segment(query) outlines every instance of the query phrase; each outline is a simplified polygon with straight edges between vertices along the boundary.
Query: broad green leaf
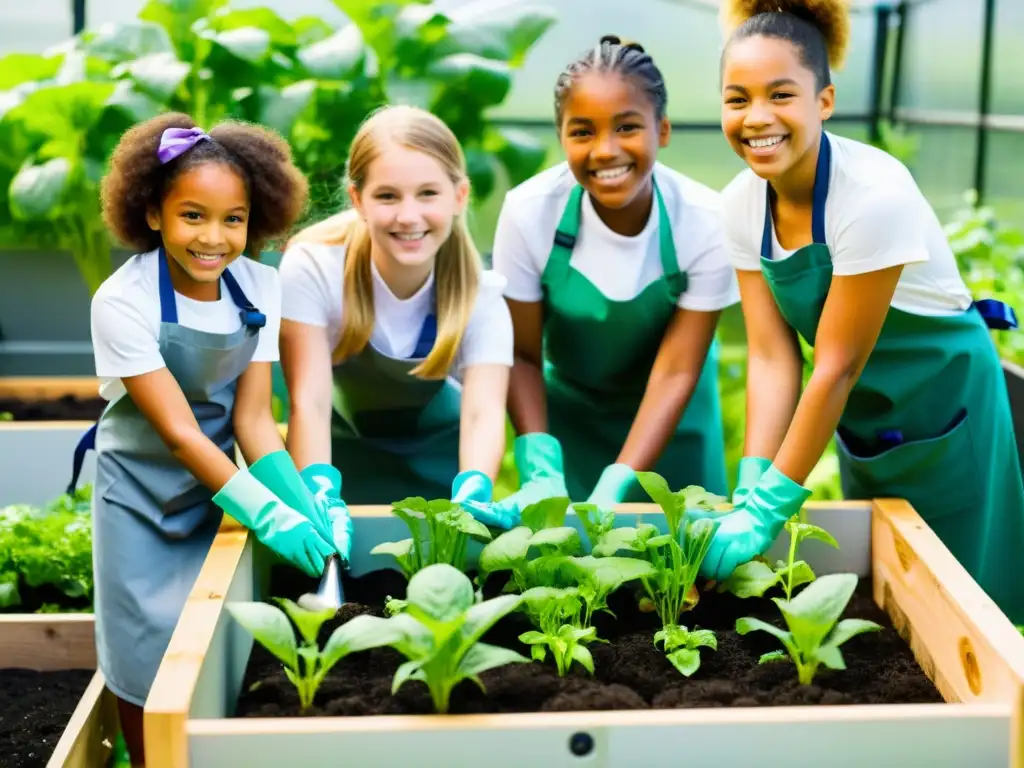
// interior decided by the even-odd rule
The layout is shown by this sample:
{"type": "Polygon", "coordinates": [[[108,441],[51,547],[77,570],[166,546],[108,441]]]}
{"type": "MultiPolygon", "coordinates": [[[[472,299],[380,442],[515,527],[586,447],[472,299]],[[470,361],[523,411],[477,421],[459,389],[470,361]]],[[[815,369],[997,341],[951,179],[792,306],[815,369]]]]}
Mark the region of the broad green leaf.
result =
{"type": "Polygon", "coordinates": [[[579,550],[581,544],[578,531],[574,528],[567,526],[556,528],[546,528],[538,531],[531,536],[530,547],[556,547],[560,552],[567,553],[579,550]]]}
{"type": "Polygon", "coordinates": [[[392,684],[391,692],[393,696],[404,684],[410,680],[418,680],[425,681],[425,677],[422,666],[427,660],[425,659],[412,659],[400,665],[394,676],[392,684]]]}
{"type": "Polygon", "coordinates": [[[540,643],[545,643],[547,639],[547,636],[541,632],[534,630],[530,630],[519,635],[518,640],[527,645],[534,645],[540,643]]]}
{"type": "Polygon", "coordinates": [[[246,28],[257,29],[267,34],[269,41],[278,46],[294,47],[297,43],[297,36],[293,27],[274,11],[266,7],[246,8],[245,9],[225,7],[211,17],[211,25],[214,30],[221,32],[246,28]]]}
{"type": "Polygon", "coordinates": [[[304,609],[294,602],[285,598],[275,598],[275,600],[282,608],[298,629],[300,634],[306,643],[315,644],[318,638],[320,627],[327,621],[333,618],[336,614],[335,609],[328,609],[321,611],[312,611],[304,609]]]}
{"type": "Polygon", "coordinates": [[[834,537],[827,531],[817,526],[795,520],[791,520],[786,523],[786,528],[791,534],[797,536],[797,546],[805,539],[812,539],[821,541],[837,549],[840,547],[834,537]]]}
{"type": "Polygon", "coordinates": [[[531,661],[515,651],[499,646],[478,642],[469,649],[462,658],[458,666],[457,673],[460,678],[472,677],[480,674],[485,671],[512,663],[527,663],[531,661]]]}
{"type": "Polygon", "coordinates": [[[429,74],[447,87],[449,93],[454,90],[461,92],[475,104],[486,107],[501,104],[509,93],[511,86],[511,71],[506,64],[467,53],[457,53],[445,57],[431,64],[428,70],[429,74]]]}
{"type": "Polygon", "coordinates": [[[789,661],[790,658],[787,652],[783,650],[776,650],[763,654],[759,659],[759,664],[764,664],[785,661],[789,661]]]}
{"type": "Polygon", "coordinates": [[[737,633],[741,635],[745,635],[752,631],[764,631],[776,637],[786,643],[791,642],[791,634],[786,631],[759,619],[748,617],[737,619],[735,627],[737,633]]]}
{"type": "Polygon", "coordinates": [[[696,508],[703,509],[710,509],[725,503],[727,501],[726,497],[714,494],[699,486],[691,485],[680,490],[676,495],[680,501],[683,508],[688,510],[696,508]]]}
{"type": "Polygon", "coordinates": [[[525,526],[520,526],[500,535],[483,547],[478,559],[479,567],[482,572],[489,573],[511,569],[516,564],[525,560],[528,554],[530,540],[533,535],[531,529],[525,526]]]}
{"type": "Polygon", "coordinates": [[[664,478],[655,472],[642,471],[636,473],[637,481],[654,502],[659,505],[669,520],[677,520],[679,504],[676,495],[672,492],[664,478]]]}
{"type": "Polygon", "coordinates": [[[270,604],[258,602],[230,602],[225,605],[227,610],[240,625],[253,635],[254,639],[291,669],[296,669],[298,665],[297,645],[293,628],[284,612],[270,604]]]}
{"type": "Polygon", "coordinates": [[[524,591],[521,596],[528,612],[539,613],[546,605],[553,604],[576,593],[576,588],[572,587],[566,588],[561,588],[550,586],[537,586],[524,591]]]}
{"type": "Polygon", "coordinates": [[[105,23],[96,30],[85,33],[83,47],[89,54],[100,57],[113,63],[119,63],[158,53],[175,53],[173,42],[167,30],[157,23],[143,20],[132,20],[120,23],[105,23]]]}
{"type": "Polygon", "coordinates": [[[395,20],[392,56],[396,71],[401,75],[415,77],[421,75],[431,61],[444,54],[439,52],[439,45],[447,39],[449,19],[447,15],[439,11],[435,5],[410,5],[403,8],[395,20]]]}
{"type": "Polygon", "coordinates": [[[698,629],[688,632],[687,646],[692,648],[703,647],[707,647],[717,650],[718,647],[717,638],[713,631],[709,630],[698,629]]]}
{"type": "Polygon", "coordinates": [[[210,39],[235,57],[251,64],[262,64],[268,57],[272,51],[270,34],[265,30],[254,27],[244,27],[213,34],[210,39]]]}
{"type": "Polygon", "coordinates": [[[789,570],[788,566],[783,568],[780,574],[780,582],[790,583],[794,591],[799,586],[813,582],[816,577],[812,569],[806,562],[801,560],[793,563],[791,579],[787,577],[789,570]]]}
{"type": "Polygon", "coordinates": [[[299,17],[291,23],[296,36],[297,44],[301,46],[307,46],[328,38],[335,32],[332,27],[320,17],[311,15],[299,17]]]}
{"type": "Polygon", "coordinates": [[[373,49],[385,71],[391,64],[392,53],[395,43],[395,21],[404,7],[414,4],[427,4],[430,0],[333,0],[334,3],[358,29],[367,46],[373,49]]]}
{"type": "Polygon", "coordinates": [[[501,127],[490,130],[485,137],[484,148],[489,152],[494,153],[508,174],[510,186],[515,186],[530,178],[542,169],[547,155],[547,145],[528,132],[518,129],[501,127]]]}
{"type": "Polygon", "coordinates": [[[846,666],[842,653],[837,646],[826,644],[818,648],[813,655],[820,663],[833,670],[845,670],[846,666]]]}
{"type": "Polygon", "coordinates": [[[499,58],[508,62],[514,67],[522,66],[528,51],[558,20],[558,14],[549,6],[523,2],[502,4],[497,6],[491,1],[466,2],[450,12],[452,22],[449,31],[453,44],[460,50],[465,50],[490,58],[499,58]]]}
{"type": "Polygon", "coordinates": [[[428,566],[418,571],[408,582],[406,599],[410,610],[414,607],[418,608],[438,622],[448,622],[465,612],[473,605],[475,597],[471,581],[466,575],[456,568],[446,563],[436,563],[428,566]]]}
{"type": "Polygon", "coordinates": [[[258,90],[259,103],[259,122],[273,129],[286,138],[290,137],[294,124],[301,114],[309,107],[316,90],[316,82],[312,80],[303,80],[280,89],[269,85],[261,85],[258,90]]]}
{"type": "Polygon", "coordinates": [[[474,199],[483,200],[489,197],[495,188],[497,177],[497,162],[492,154],[470,147],[465,150],[467,173],[469,178],[474,199]]]}
{"type": "Polygon", "coordinates": [[[0,58],[0,91],[5,91],[25,83],[47,80],[55,77],[63,62],[64,56],[46,56],[38,54],[22,53],[10,53],[0,58]]]}
{"type": "Polygon", "coordinates": [[[115,90],[108,99],[107,104],[122,111],[132,122],[142,122],[154,117],[162,111],[161,104],[137,88],[132,80],[120,80],[115,85],[115,90]]]}
{"type": "Polygon", "coordinates": [[[646,545],[647,549],[656,549],[673,543],[673,537],[669,534],[660,534],[662,535],[653,536],[646,540],[646,545]]]}
{"type": "Polygon", "coordinates": [[[761,597],[769,589],[779,582],[780,577],[771,567],[760,561],[752,560],[737,567],[729,577],[717,587],[719,592],[727,591],[740,598],[761,597]]]}
{"type": "Polygon", "coordinates": [[[492,541],[492,536],[489,529],[481,522],[475,519],[472,514],[461,508],[454,512],[454,517],[456,521],[455,526],[458,530],[477,540],[488,541],[492,541]]]}
{"type": "Polygon", "coordinates": [[[16,219],[26,220],[52,219],[59,216],[75,181],[73,163],[65,157],[57,157],[39,165],[25,165],[14,178],[9,189],[9,202],[12,213],[16,219]]]}
{"type": "Polygon", "coordinates": [[[502,618],[514,610],[522,603],[523,599],[521,595],[502,595],[474,605],[466,612],[466,618],[463,628],[463,646],[476,642],[482,635],[502,618]]]}
{"type": "Polygon", "coordinates": [[[667,658],[674,667],[683,675],[687,677],[691,676],[699,669],[700,663],[700,656],[699,651],[687,648],[683,648],[675,651],[667,655],[667,658]]]}
{"type": "Polygon", "coordinates": [[[321,659],[321,665],[328,668],[332,666],[349,654],[379,647],[391,646],[406,637],[408,623],[397,621],[398,617],[387,619],[366,614],[353,618],[333,631],[323,649],[321,659]]]}
{"type": "Polygon", "coordinates": [[[609,592],[618,588],[622,584],[640,578],[653,576],[656,571],[655,567],[648,561],[635,558],[621,557],[599,557],[586,556],[575,558],[571,561],[575,566],[585,571],[601,592],[609,592]]]}
{"type": "Polygon", "coordinates": [[[858,578],[855,574],[841,573],[822,576],[807,586],[790,601],[778,598],[773,598],[783,615],[797,645],[803,653],[810,654],[819,646],[839,618],[856,589],[858,578]]]}
{"type": "Polygon", "coordinates": [[[878,624],[869,620],[852,618],[848,619],[844,619],[838,622],[826,641],[828,645],[840,646],[856,635],[868,632],[881,631],[882,627],[878,624]]]}
{"type": "Polygon", "coordinates": [[[617,551],[626,550],[636,552],[643,552],[647,549],[645,543],[639,540],[638,529],[627,527],[614,528],[602,535],[591,551],[595,557],[606,557],[613,556],[617,551]]]}
{"type": "Polygon", "coordinates": [[[112,73],[115,78],[125,75],[131,78],[142,92],[161,102],[165,103],[171,99],[191,72],[191,66],[187,63],[179,60],[174,53],[155,53],[125,63],[116,68],[112,73]]]}
{"type": "Polygon", "coordinates": [[[566,515],[571,501],[568,497],[551,497],[532,504],[523,509],[521,515],[522,524],[535,532],[548,528],[564,527],[566,515]]]}
{"type": "Polygon", "coordinates": [[[350,24],[326,38],[312,43],[298,51],[297,58],[310,75],[320,79],[341,80],[350,79],[363,70],[366,60],[366,48],[357,28],[350,24]]]}
{"type": "Polygon", "coordinates": [[[592,655],[589,649],[583,645],[577,644],[572,646],[571,655],[573,660],[579,663],[592,675],[594,674],[594,664],[592,655]]]}
{"type": "Polygon", "coordinates": [[[390,555],[399,558],[408,556],[412,550],[413,544],[412,538],[396,542],[384,542],[377,545],[370,550],[370,554],[390,555]]]}

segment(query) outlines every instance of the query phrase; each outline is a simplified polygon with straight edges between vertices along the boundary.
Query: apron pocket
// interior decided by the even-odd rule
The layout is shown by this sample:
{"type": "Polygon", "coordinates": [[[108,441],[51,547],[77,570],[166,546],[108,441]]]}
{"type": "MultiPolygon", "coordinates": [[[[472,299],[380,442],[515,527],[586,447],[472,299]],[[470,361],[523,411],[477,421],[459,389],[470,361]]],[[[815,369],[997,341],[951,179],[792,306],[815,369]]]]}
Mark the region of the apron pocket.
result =
{"type": "Polygon", "coordinates": [[[175,539],[186,538],[205,522],[214,511],[219,512],[212,503],[210,491],[201,485],[198,490],[206,492],[201,494],[194,491],[180,496],[164,504],[162,509],[151,501],[140,498],[129,499],[118,496],[115,489],[103,494],[102,498],[106,503],[114,505],[126,510],[155,527],[168,538],[175,539]]]}
{"type": "Polygon", "coordinates": [[[844,440],[840,431],[835,435],[844,497],[848,499],[867,499],[883,497],[906,499],[926,521],[971,511],[977,507],[984,491],[972,436],[970,417],[965,410],[951,427],[936,437],[907,442],[870,456],[859,455],[850,447],[851,439],[844,440]]]}

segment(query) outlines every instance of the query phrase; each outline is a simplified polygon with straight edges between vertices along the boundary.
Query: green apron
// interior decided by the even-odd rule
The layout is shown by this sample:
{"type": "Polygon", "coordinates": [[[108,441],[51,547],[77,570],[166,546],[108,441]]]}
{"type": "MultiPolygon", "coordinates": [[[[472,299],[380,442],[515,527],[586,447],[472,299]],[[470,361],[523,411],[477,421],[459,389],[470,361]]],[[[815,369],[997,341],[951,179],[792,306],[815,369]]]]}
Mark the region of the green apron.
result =
{"type": "MultiPolygon", "coordinates": [[[[1024,490],[1003,370],[988,329],[1017,327],[1013,311],[999,302],[985,300],[954,316],[922,316],[890,308],[876,345],[847,402],[836,435],[843,494],[847,499],[906,498],[976,581],[1014,622],[1024,622],[1024,589],[1014,575],[1016,559],[1024,548],[1024,490]]],[[[813,242],[782,261],[772,261],[771,200],[767,200],[761,250],[762,272],[786,321],[812,345],[832,278],[832,259],[825,235],[825,211],[831,167],[831,147],[823,131],[814,187],[812,222],[813,242]]]]}
{"type": "MultiPolygon", "coordinates": [[[[677,307],[678,299],[687,288],[687,275],[679,269],[670,221],[656,183],[654,192],[659,220],[660,255],[664,274],[630,301],[610,301],[582,274],[569,265],[579,230],[583,191],[579,185],[573,189],[556,232],[554,244],[541,280],[545,298],[544,340],[549,432],[562,443],[567,490],[573,500],[586,500],[605,468],[616,460],[637,414],[659,347],[677,307]]],[[[695,391],[672,437],[653,469],[664,477],[673,489],[695,483],[721,495],[727,492],[722,420],[717,382],[719,350],[717,340],[712,343],[695,391]]],[[[624,501],[645,501],[650,499],[636,486],[624,501]]]]}
{"type": "Polygon", "coordinates": [[[349,504],[387,504],[411,496],[421,496],[427,499],[450,499],[452,483],[458,472],[461,391],[452,380],[423,380],[409,374],[429,354],[436,337],[436,317],[430,314],[425,321],[416,349],[408,360],[393,358],[380,353],[369,342],[361,353],[335,366],[333,371],[334,387],[332,418],[332,463],[343,475],[342,498],[349,504]]]}

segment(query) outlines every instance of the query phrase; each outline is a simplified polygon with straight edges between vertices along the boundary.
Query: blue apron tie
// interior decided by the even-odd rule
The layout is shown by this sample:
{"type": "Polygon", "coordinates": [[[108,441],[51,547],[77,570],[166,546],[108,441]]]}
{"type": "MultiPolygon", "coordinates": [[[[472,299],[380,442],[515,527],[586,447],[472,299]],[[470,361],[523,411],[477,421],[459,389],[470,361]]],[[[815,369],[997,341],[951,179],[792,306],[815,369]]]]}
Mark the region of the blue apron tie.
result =
{"type": "MultiPolygon", "coordinates": [[[[830,142],[824,130],[821,136],[821,141],[812,196],[812,239],[815,244],[826,245],[825,215],[831,168],[831,149],[830,142]]],[[[767,260],[773,260],[773,227],[770,202],[773,191],[769,183],[767,187],[765,218],[760,255],[767,260]]]]}
{"type": "Polygon", "coordinates": [[[1006,303],[993,299],[982,299],[974,301],[972,305],[977,309],[988,327],[993,330],[1014,330],[1018,328],[1018,320],[1014,309],[1006,303]]]}
{"type": "Polygon", "coordinates": [[[416,346],[414,350],[408,359],[421,359],[427,357],[431,351],[436,340],[437,330],[437,324],[436,315],[432,313],[425,318],[416,346]]]}
{"type": "MultiPolygon", "coordinates": [[[[165,251],[161,247],[158,259],[158,287],[162,323],[177,324],[178,320],[175,294],[170,274],[168,260],[165,251]]],[[[251,303],[233,275],[225,268],[222,277],[234,304],[240,309],[240,315],[243,325],[257,329],[266,326],[266,316],[251,303]]],[[[66,490],[69,495],[75,492],[87,451],[95,449],[98,420],[82,436],[76,446],[73,458],[72,476],[66,490]]],[[[433,338],[429,343],[432,347],[433,338]]]]}

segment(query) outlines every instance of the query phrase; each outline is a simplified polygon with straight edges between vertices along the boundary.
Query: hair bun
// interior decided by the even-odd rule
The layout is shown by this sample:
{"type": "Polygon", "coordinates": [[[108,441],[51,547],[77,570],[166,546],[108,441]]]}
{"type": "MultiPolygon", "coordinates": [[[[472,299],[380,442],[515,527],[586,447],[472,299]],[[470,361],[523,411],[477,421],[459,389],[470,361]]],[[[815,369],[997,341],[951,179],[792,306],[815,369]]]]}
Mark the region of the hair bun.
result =
{"type": "Polygon", "coordinates": [[[604,35],[600,40],[599,44],[608,44],[621,46],[627,50],[635,50],[641,53],[646,53],[644,47],[638,43],[633,41],[623,39],[617,35],[604,35]]]}
{"type": "Polygon", "coordinates": [[[850,39],[849,0],[722,0],[720,17],[724,31],[729,35],[750,18],[763,13],[788,13],[816,27],[824,37],[827,45],[830,66],[838,69],[842,65],[850,39]]]}

